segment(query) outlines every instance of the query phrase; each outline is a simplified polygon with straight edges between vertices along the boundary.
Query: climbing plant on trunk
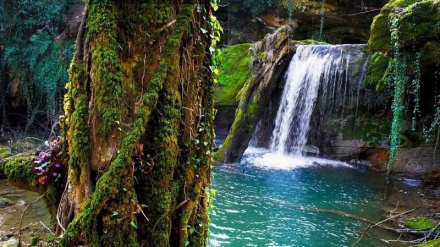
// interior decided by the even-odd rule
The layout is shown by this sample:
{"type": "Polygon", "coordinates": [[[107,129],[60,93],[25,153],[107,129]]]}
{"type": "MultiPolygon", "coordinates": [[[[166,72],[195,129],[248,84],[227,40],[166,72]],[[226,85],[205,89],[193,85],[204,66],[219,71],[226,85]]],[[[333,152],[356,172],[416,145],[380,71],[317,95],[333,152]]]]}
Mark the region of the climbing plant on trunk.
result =
{"type": "Polygon", "coordinates": [[[205,246],[208,233],[207,226],[208,222],[209,192],[213,130],[213,82],[211,77],[210,50],[212,28],[211,5],[210,1],[144,1],[88,0],[76,45],[76,53],[71,65],[64,105],[65,115],[62,120],[65,159],[68,166],[68,175],[65,191],[61,199],[57,214],[58,232],[64,234],[59,245],[66,246],[86,245],[92,246],[205,246]]]}

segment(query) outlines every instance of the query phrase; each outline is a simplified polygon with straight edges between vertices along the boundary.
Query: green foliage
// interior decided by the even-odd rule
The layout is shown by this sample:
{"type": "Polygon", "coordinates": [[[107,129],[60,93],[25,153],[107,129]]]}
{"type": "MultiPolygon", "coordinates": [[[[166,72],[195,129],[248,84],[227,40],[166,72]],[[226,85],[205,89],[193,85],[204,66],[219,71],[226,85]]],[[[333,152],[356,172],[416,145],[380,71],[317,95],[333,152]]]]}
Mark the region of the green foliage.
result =
{"type": "Polygon", "coordinates": [[[406,74],[407,63],[406,65],[407,57],[399,51],[399,34],[398,30],[399,26],[399,18],[396,16],[390,20],[391,24],[391,38],[394,50],[394,56],[396,61],[394,67],[393,79],[394,87],[394,94],[392,106],[393,115],[393,119],[391,129],[391,136],[390,151],[389,160],[387,166],[387,173],[390,173],[392,169],[394,158],[401,141],[401,135],[402,123],[405,109],[404,104],[404,99],[408,78],[406,74]]]}
{"type": "Polygon", "coordinates": [[[420,2],[420,0],[394,0],[392,1],[391,1],[384,6],[384,9],[388,9],[389,10],[396,7],[406,7],[417,2],[420,2]]]}
{"type": "Polygon", "coordinates": [[[0,145],[0,159],[6,158],[8,155],[8,149],[4,146],[0,145]]]}
{"type": "Polygon", "coordinates": [[[405,220],[404,223],[405,227],[412,228],[410,229],[422,230],[434,228],[436,224],[432,219],[418,216],[420,217],[405,220]]]}
{"type": "Polygon", "coordinates": [[[418,245],[420,247],[436,247],[440,246],[440,238],[434,240],[432,240],[422,244],[418,245]]]}
{"type": "MultiPolygon", "coordinates": [[[[368,43],[371,51],[375,53],[371,56],[369,73],[366,83],[379,89],[391,89],[393,96],[392,106],[393,116],[390,139],[391,139],[390,157],[387,167],[387,172],[391,171],[394,157],[399,147],[402,143],[402,123],[403,119],[412,117],[412,131],[416,131],[417,124],[422,125],[424,138],[426,142],[430,141],[440,125],[440,98],[436,95],[421,98],[421,78],[425,79],[422,84],[437,87],[439,77],[439,54],[438,38],[440,34],[440,12],[437,0],[425,0],[421,1],[411,0],[392,0],[383,7],[379,15],[375,17],[372,25],[370,38],[368,43]],[[430,104],[434,110],[427,110],[423,116],[420,108],[422,104],[426,106],[430,104]],[[432,78],[431,81],[424,78],[432,78]]],[[[409,132],[407,136],[413,136],[409,132]]]]}
{"type": "MultiPolygon", "coordinates": [[[[319,9],[327,10],[331,8],[331,7],[325,4],[325,1],[309,0],[235,0],[234,2],[239,3],[244,10],[250,12],[253,16],[264,14],[268,9],[273,8],[283,8],[287,10],[290,14],[294,11],[299,11],[303,12],[308,9],[321,10],[319,9]]],[[[345,2],[354,6],[356,5],[355,1],[348,1],[342,0],[345,2]]]]}
{"type": "Polygon", "coordinates": [[[304,40],[293,40],[292,43],[296,45],[328,45],[328,43],[315,40],[311,39],[308,39],[304,40]]]}
{"type": "MultiPolygon", "coordinates": [[[[4,46],[4,53],[1,59],[2,68],[8,67],[11,79],[19,79],[25,102],[28,109],[27,128],[34,122],[37,112],[44,111],[46,117],[51,123],[55,122],[61,109],[61,102],[65,83],[68,79],[67,68],[73,53],[74,44],[72,40],[56,41],[56,37],[64,28],[63,12],[69,3],[76,0],[48,1],[39,1],[21,0],[17,1],[8,0],[0,2],[0,30],[0,44],[4,46]]],[[[8,80],[2,79],[0,87],[0,94],[6,94],[8,80]]],[[[6,99],[2,96],[0,103],[3,112],[5,112],[6,99]]]]}
{"type": "Polygon", "coordinates": [[[36,178],[32,169],[32,165],[31,160],[32,160],[32,156],[18,156],[18,157],[8,160],[5,165],[4,170],[7,177],[10,182],[18,182],[23,184],[29,186],[33,185],[36,180],[36,178]]]}
{"type": "Polygon", "coordinates": [[[388,57],[384,56],[381,52],[374,52],[370,57],[369,61],[368,70],[365,83],[368,87],[372,87],[379,91],[383,90],[388,82],[388,78],[391,68],[392,70],[394,60],[392,60],[388,57]]]}
{"type": "Polygon", "coordinates": [[[215,105],[233,106],[237,104],[237,95],[250,75],[249,61],[252,55],[251,48],[253,44],[241,44],[237,45],[231,46],[222,51],[218,58],[219,64],[218,66],[219,72],[218,84],[216,85],[215,96],[215,105]]]}

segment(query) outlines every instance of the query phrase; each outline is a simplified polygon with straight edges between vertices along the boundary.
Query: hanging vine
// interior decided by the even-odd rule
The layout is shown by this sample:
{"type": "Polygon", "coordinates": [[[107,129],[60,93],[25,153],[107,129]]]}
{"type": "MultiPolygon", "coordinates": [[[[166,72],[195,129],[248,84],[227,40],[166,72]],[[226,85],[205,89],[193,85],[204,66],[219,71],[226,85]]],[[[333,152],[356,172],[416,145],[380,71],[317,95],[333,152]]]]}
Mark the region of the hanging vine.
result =
{"type": "Polygon", "coordinates": [[[399,15],[392,15],[390,19],[391,42],[393,47],[394,65],[393,72],[392,76],[394,85],[394,91],[392,107],[393,115],[393,119],[391,128],[390,141],[390,151],[389,160],[386,169],[388,174],[392,171],[394,160],[395,155],[400,144],[401,136],[402,123],[404,112],[404,97],[408,78],[406,74],[406,62],[405,55],[400,52],[399,47],[400,47],[399,40],[399,15]]]}

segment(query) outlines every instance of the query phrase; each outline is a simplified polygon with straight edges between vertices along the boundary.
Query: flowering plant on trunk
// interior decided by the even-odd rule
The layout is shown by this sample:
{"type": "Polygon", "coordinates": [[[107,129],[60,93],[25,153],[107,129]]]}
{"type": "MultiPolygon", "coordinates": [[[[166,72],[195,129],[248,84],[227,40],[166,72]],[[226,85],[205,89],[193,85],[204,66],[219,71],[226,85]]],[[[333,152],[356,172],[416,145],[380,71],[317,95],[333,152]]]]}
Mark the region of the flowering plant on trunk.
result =
{"type": "Polygon", "coordinates": [[[32,160],[33,167],[35,174],[38,178],[38,182],[42,185],[52,182],[56,182],[61,178],[62,174],[62,165],[57,157],[57,156],[61,150],[61,147],[59,137],[55,137],[45,142],[44,147],[36,151],[35,155],[32,160]]]}

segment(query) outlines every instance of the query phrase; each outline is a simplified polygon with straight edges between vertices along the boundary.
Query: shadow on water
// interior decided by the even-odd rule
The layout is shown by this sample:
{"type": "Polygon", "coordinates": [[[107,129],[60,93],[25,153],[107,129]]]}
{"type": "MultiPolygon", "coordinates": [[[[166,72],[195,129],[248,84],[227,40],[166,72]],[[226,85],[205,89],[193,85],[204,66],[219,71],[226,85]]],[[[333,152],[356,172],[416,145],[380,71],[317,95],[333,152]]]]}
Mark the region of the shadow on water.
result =
{"type": "MultiPolygon", "coordinates": [[[[281,164],[274,168],[261,165],[265,160],[270,163],[289,162],[289,159],[275,161],[273,156],[265,156],[264,152],[246,153],[241,164],[217,166],[213,169],[214,177],[211,186],[218,191],[213,206],[218,215],[211,215],[212,222],[210,226],[210,246],[351,246],[361,235],[368,223],[348,217],[344,217],[344,213],[367,219],[374,222],[382,221],[388,210],[403,209],[406,203],[417,204],[417,194],[414,188],[394,180],[387,190],[388,195],[386,200],[384,194],[385,177],[381,174],[354,168],[345,163],[318,159],[302,165],[297,160],[290,164],[281,164]]],[[[373,227],[357,246],[403,246],[396,243],[386,243],[380,239],[395,240],[400,236],[388,231],[373,227]]]]}

